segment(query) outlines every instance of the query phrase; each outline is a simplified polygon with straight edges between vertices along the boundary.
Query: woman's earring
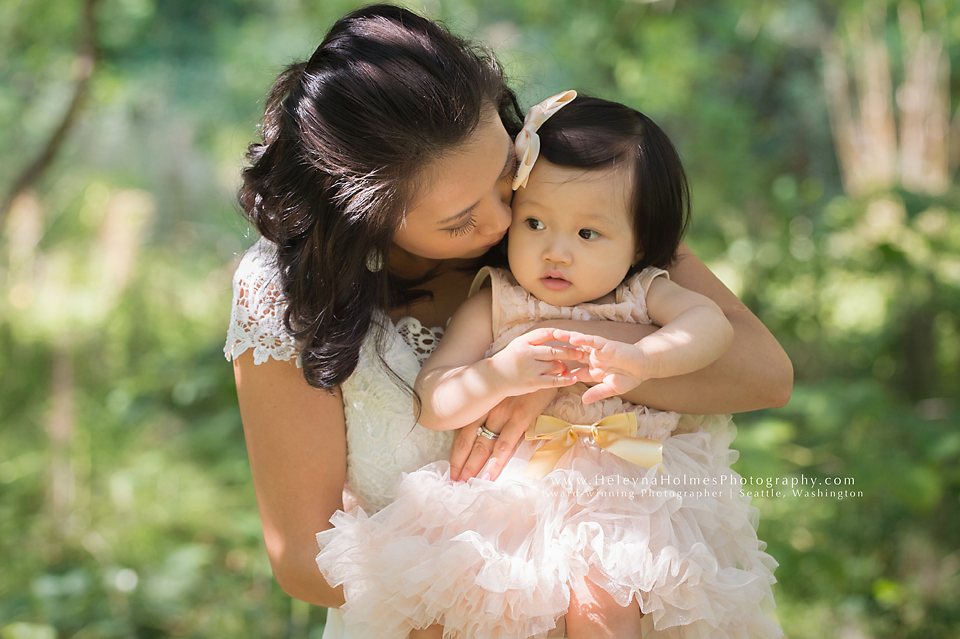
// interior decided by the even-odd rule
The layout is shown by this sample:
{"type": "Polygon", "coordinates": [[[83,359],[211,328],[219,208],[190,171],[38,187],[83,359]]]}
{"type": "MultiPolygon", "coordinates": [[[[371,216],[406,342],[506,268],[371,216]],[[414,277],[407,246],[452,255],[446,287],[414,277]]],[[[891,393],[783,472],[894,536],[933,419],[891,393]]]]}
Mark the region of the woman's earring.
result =
{"type": "Polygon", "coordinates": [[[376,248],[372,248],[367,255],[365,264],[369,272],[376,273],[381,271],[384,265],[384,261],[382,253],[376,248]]]}

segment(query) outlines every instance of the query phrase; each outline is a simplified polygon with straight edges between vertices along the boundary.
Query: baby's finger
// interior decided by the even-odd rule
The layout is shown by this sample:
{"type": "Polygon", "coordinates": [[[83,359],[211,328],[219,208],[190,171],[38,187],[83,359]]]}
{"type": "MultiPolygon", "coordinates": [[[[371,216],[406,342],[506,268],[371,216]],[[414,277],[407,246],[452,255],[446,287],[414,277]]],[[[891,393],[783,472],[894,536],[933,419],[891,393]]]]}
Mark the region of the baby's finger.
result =
{"type": "Polygon", "coordinates": [[[615,396],[616,392],[605,384],[601,383],[593,386],[583,393],[581,399],[584,404],[589,404],[604,399],[615,396]]]}
{"type": "Polygon", "coordinates": [[[552,361],[542,363],[541,375],[550,375],[557,376],[565,374],[568,371],[566,366],[561,360],[550,360],[552,361]]]}
{"type": "Polygon", "coordinates": [[[552,360],[540,363],[536,374],[543,376],[556,376],[577,378],[575,371],[582,367],[578,362],[567,360],[552,360]]]}
{"type": "Polygon", "coordinates": [[[548,328],[539,328],[528,332],[522,336],[523,340],[530,345],[538,346],[553,341],[560,341],[565,342],[568,340],[562,339],[557,339],[555,336],[556,330],[548,328]]]}
{"type": "Polygon", "coordinates": [[[557,388],[571,385],[578,382],[577,375],[567,371],[563,366],[563,371],[559,373],[549,372],[542,375],[539,378],[541,382],[541,388],[557,388]]]}
{"type": "Polygon", "coordinates": [[[600,382],[605,375],[604,372],[584,366],[569,371],[569,374],[576,376],[577,380],[580,382],[589,383],[600,382]]]}
{"type": "Polygon", "coordinates": [[[588,356],[583,349],[573,347],[557,346],[535,346],[532,352],[535,359],[539,361],[565,360],[584,361],[588,356]]]}
{"type": "Polygon", "coordinates": [[[551,329],[554,340],[563,342],[572,343],[571,339],[578,339],[587,337],[587,335],[578,332],[561,329],[551,329]]]}
{"type": "Polygon", "coordinates": [[[610,342],[608,340],[599,336],[570,332],[564,341],[565,341],[574,346],[583,347],[588,347],[594,349],[599,349],[610,342]]]}

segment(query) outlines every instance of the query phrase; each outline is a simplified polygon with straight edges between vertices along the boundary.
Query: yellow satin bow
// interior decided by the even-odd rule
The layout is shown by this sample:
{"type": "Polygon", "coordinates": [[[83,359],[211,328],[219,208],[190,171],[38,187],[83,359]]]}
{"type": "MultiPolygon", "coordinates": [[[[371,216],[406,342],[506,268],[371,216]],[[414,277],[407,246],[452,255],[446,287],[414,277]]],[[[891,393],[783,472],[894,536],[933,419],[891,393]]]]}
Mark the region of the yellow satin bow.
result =
{"type": "Polygon", "coordinates": [[[648,468],[661,465],[662,459],[662,442],[654,440],[636,437],[637,429],[636,415],[632,413],[620,413],[606,417],[591,425],[574,425],[558,418],[542,415],[527,429],[525,440],[549,440],[532,455],[526,470],[526,476],[541,479],[552,471],[560,457],[576,443],[580,436],[593,436],[595,442],[604,449],[636,465],[648,468]]]}

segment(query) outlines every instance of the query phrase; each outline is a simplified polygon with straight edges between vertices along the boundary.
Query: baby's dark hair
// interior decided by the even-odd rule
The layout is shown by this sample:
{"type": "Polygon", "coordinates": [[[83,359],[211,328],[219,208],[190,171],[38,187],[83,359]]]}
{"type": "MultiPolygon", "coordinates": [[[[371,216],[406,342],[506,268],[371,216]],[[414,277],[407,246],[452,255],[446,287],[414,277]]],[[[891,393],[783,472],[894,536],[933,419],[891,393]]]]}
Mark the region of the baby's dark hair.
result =
{"type": "Polygon", "coordinates": [[[633,228],[637,245],[643,252],[642,259],[630,269],[630,275],[648,266],[666,268],[672,264],[690,217],[690,200],[688,183],[678,152],[662,129],[643,113],[622,104],[588,96],[581,95],[553,115],[539,129],[540,155],[556,165],[588,169],[611,169],[627,164],[632,172],[633,192],[631,202],[633,228]]]}

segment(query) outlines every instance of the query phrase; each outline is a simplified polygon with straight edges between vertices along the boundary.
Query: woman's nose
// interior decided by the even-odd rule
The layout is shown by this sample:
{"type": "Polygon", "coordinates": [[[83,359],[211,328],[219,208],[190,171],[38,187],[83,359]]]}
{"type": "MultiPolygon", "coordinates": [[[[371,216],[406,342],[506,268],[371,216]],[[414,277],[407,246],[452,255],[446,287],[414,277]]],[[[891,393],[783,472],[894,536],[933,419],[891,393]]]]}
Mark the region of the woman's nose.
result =
{"type": "Polygon", "coordinates": [[[496,197],[492,198],[478,225],[480,232],[486,235],[498,235],[502,236],[510,226],[512,213],[508,202],[504,202],[498,194],[496,197]]]}

